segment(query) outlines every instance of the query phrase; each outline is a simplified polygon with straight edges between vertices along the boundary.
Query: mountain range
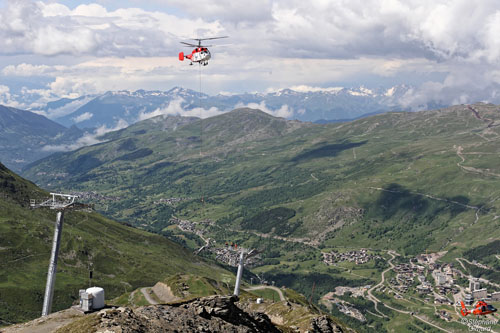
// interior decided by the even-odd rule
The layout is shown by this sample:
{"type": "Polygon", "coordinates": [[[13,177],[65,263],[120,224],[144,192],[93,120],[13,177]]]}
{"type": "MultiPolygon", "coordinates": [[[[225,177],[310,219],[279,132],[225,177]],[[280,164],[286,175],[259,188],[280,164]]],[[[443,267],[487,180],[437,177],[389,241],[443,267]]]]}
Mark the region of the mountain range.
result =
{"type": "Polygon", "coordinates": [[[107,132],[123,128],[139,121],[159,115],[176,115],[206,117],[227,112],[238,106],[249,106],[262,109],[270,114],[284,118],[323,123],[345,121],[398,108],[398,99],[408,91],[408,86],[398,86],[388,89],[371,90],[364,88],[332,88],[309,91],[285,89],[269,93],[249,93],[234,95],[221,94],[212,96],[177,87],[167,91],[112,91],[99,95],[85,95],[75,99],[65,98],[50,102],[29,112],[4,106],[0,106],[0,161],[13,170],[19,171],[28,164],[54,152],[73,150],[83,146],[99,142],[98,137],[107,132]]]}
{"type": "Polygon", "coordinates": [[[205,117],[220,113],[229,111],[235,108],[247,106],[258,107],[276,116],[304,121],[326,121],[357,118],[365,114],[382,112],[402,109],[399,99],[411,88],[407,86],[401,85],[386,89],[373,90],[362,87],[356,88],[334,88],[310,90],[295,88],[298,90],[286,89],[268,93],[220,94],[212,96],[192,90],[176,87],[168,91],[110,91],[98,96],[83,96],[77,99],[64,99],[52,102],[43,107],[33,110],[47,115],[52,119],[67,127],[75,125],[81,128],[94,128],[102,126],[113,129],[120,120],[129,124],[160,114],[196,115],[205,117]]]}

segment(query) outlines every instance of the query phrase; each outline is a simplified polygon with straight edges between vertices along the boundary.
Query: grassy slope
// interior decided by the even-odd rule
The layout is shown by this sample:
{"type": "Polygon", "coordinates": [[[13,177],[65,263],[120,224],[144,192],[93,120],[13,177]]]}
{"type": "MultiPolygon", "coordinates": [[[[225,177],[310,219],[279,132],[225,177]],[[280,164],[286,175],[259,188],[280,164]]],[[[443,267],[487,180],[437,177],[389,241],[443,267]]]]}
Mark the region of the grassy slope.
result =
{"type": "MultiPolygon", "coordinates": [[[[233,274],[195,257],[187,250],[161,236],[141,231],[107,219],[96,213],[68,212],[65,216],[54,298],[54,311],[68,307],[76,299],[79,288],[88,287],[88,266],[92,263],[94,274],[92,284],[104,287],[106,291],[106,297],[111,298],[141,286],[150,286],[167,276],[178,272],[193,273],[217,279],[230,279],[233,274]]],[[[30,198],[43,198],[46,193],[6,169],[0,163],[0,257],[0,323],[17,322],[40,316],[54,226],[55,212],[46,210],[31,210],[26,206],[30,198]]]]}

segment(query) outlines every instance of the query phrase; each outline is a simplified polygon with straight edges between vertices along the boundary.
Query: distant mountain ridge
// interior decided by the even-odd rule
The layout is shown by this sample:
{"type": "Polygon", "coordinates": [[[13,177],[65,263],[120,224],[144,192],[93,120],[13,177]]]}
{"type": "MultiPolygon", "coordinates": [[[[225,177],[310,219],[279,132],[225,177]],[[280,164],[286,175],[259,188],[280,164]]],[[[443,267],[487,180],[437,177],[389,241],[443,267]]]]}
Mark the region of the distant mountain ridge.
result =
{"type": "Polygon", "coordinates": [[[10,168],[16,171],[20,171],[22,167],[51,153],[42,149],[43,146],[51,144],[58,144],[68,142],[73,142],[83,135],[83,131],[74,126],[67,128],[43,116],[30,112],[0,105],[0,161],[10,168]]]}
{"type": "Polygon", "coordinates": [[[266,108],[274,115],[282,116],[288,119],[307,121],[353,119],[366,114],[397,110],[401,110],[399,100],[411,87],[400,85],[388,89],[346,88],[341,87],[321,89],[317,88],[308,90],[310,88],[282,89],[274,92],[264,93],[220,94],[212,96],[189,89],[178,87],[173,88],[167,91],[148,91],[144,90],[130,91],[110,91],[97,96],[83,96],[75,100],[67,99],[51,102],[52,104],[34,111],[46,112],[50,118],[66,126],[76,125],[81,128],[93,128],[101,126],[112,128],[120,120],[130,124],[161,113],[174,115],[175,114],[190,115],[190,110],[202,108],[206,112],[215,110],[220,113],[247,106],[262,109],[266,108]],[[69,110],[72,104],[74,110],[69,110]],[[59,104],[61,110],[56,109],[59,104]]]}

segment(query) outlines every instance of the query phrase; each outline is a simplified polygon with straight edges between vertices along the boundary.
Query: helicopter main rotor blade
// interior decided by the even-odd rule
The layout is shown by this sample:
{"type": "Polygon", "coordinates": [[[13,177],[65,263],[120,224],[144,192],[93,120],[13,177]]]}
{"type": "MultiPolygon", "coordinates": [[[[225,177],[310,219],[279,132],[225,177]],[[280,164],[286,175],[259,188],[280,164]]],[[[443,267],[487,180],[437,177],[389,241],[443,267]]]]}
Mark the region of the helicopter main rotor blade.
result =
{"type": "Polygon", "coordinates": [[[222,36],[220,37],[204,38],[194,38],[191,40],[195,40],[200,42],[204,40],[212,40],[225,38],[229,38],[229,36],[222,36]]]}
{"type": "Polygon", "coordinates": [[[184,42],[180,42],[181,44],[185,44],[187,46],[194,47],[198,47],[198,45],[190,43],[184,42]]]}

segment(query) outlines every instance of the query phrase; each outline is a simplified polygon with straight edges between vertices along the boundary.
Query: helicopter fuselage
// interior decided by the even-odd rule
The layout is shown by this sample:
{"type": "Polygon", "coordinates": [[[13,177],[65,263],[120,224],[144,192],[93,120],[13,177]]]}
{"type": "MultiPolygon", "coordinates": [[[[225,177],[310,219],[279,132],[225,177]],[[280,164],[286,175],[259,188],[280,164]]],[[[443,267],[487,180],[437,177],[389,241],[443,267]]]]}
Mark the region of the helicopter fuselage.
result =
{"type": "Polygon", "coordinates": [[[209,50],[205,47],[198,47],[193,50],[191,54],[185,55],[182,51],[179,55],[179,60],[183,61],[184,57],[190,60],[192,65],[193,61],[194,62],[204,65],[208,64],[208,60],[211,59],[211,55],[209,50]]]}

